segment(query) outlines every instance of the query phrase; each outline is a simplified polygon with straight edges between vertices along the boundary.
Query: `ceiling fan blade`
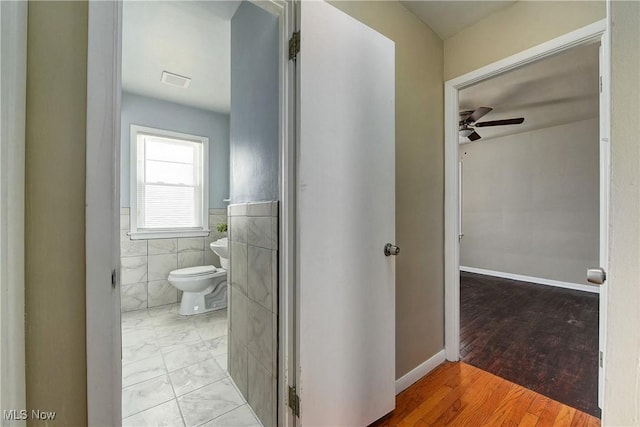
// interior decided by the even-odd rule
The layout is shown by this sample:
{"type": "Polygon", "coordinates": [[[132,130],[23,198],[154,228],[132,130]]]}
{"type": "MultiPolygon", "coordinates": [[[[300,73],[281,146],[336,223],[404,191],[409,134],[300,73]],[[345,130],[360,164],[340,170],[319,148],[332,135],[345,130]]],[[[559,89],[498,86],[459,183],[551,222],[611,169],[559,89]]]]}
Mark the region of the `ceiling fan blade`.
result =
{"type": "Polygon", "coordinates": [[[475,122],[485,115],[491,111],[492,111],[492,108],[488,107],[480,107],[476,109],[471,113],[471,114],[464,119],[464,123],[468,123],[467,124],[475,122]]]}
{"type": "Polygon", "coordinates": [[[490,121],[477,123],[476,122],[475,127],[502,126],[500,125],[511,125],[520,124],[524,122],[524,118],[520,117],[522,118],[517,118],[501,120],[490,121]]]}
{"type": "Polygon", "coordinates": [[[475,141],[481,139],[481,136],[475,131],[470,134],[469,134],[467,138],[471,141],[475,141]]]}

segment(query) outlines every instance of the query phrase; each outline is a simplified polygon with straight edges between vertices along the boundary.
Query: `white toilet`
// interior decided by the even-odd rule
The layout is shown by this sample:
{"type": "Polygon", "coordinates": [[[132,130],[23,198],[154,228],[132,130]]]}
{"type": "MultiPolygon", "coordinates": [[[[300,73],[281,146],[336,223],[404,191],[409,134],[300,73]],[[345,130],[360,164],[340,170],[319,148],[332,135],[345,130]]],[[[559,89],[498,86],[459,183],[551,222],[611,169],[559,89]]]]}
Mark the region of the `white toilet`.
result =
{"type": "MultiPolygon", "coordinates": [[[[222,309],[227,307],[227,270],[210,265],[208,266],[199,266],[180,269],[171,271],[168,277],[168,281],[175,287],[183,292],[180,305],[179,312],[182,315],[193,315],[222,309]]],[[[211,243],[211,248],[214,249],[213,243],[216,243],[223,255],[228,253],[222,252],[222,247],[228,245],[227,241],[221,242],[219,241],[211,243]]],[[[228,266],[228,259],[224,259],[225,263],[221,255],[221,265],[228,266]]],[[[216,253],[220,255],[216,249],[216,253]]]]}

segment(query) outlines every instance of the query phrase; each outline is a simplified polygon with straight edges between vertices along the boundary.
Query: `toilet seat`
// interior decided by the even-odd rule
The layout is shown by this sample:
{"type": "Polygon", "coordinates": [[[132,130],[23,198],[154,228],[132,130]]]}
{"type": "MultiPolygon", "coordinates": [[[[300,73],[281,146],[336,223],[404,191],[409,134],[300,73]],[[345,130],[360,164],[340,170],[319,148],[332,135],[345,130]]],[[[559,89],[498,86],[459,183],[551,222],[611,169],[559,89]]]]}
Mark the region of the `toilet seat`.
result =
{"type": "Polygon", "coordinates": [[[179,269],[171,271],[170,274],[176,277],[197,277],[213,273],[217,271],[216,267],[212,265],[206,266],[198,266],[179,269]]]}
{"type": "Polygon", "coordinates": [[[168,279],[176,282],[189,281],[196,279],[201,280],[205,280],[223,276],[226,275],[226,270],[212,266],[197,266],[174,270],[170,272],[168,279]]]}

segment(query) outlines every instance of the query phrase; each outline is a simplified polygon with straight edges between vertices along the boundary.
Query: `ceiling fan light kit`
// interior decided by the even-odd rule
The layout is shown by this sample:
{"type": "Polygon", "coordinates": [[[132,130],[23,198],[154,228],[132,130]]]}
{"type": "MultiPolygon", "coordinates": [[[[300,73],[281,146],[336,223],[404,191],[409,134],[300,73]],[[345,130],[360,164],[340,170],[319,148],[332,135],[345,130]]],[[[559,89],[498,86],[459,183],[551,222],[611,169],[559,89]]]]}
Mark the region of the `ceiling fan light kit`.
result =
{"type": "Polygon", "coordinates": [[[471,141],[475,141],[481,139],[481,136],[473,129],[477,127],[487,127],[520,124],[524,122],[524,117],[482,122],[476,123],[479,119],[493,110],[491,107],[479,107],[474,110],[460,112],[459,131],[460,137],[469,139],[471,141]]]}
{"type": "Polygon", "coordinates": [[[461,128],[459,132],[461,137],[467,138],[470,135],[474,132],[474,130],[470,128],[466,127],[462,128],[461,128]]]}

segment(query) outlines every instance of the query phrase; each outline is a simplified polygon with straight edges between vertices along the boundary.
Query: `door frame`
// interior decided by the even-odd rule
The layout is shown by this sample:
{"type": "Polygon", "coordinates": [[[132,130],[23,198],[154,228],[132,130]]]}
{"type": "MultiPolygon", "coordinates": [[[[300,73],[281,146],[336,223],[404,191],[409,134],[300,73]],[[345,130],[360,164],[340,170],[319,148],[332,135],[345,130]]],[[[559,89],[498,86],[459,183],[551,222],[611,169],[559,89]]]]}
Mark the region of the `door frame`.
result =
{"type": "MultiPolygon", "coordinates": [[[[445,281],[445,350],[447,361],[457,361],[460,357],[460,280],[459,276],[460,262],[459,236],[461,232],[460,227],[460,191],[458,123],[459,117],[458,92],[465,88],[503,73],[574,47],[597,41],[601,41],[601,71],[602,87],[600,113],[600,234],[600,261],[606,270],[608,262],[608,211],[609,207],[608,192],[610,171],[609,164],[609,127],[608,102],[610,91],[609,71],[610,67],[609,23],[608,18],[596,22],[458,77],[445,82],[444,90],[445,102],[445,249],[444,253],[445,281]]],[[[606,306],[606,283],[600,290],[600,349],[604,351],[605,336],[606,312],[601,308],[606,306]]],[[[599,374],[599,395],[601,400],[603,389],[604,370],[601,366],[599,374]]]]}
{"type": "MultiPolygon", "coordinates": [[[[120,157],[121,63],[122,53],[122,2],[107,2],[94,0],[89,2],[87,77],[87,103],[86,250],[86,318],[87,356],[87,397],[88,425],[121,425],[121,358],[119,249],[120,157]],[[112,286],[112,273],[116,279],[112,286]]],[[[254,4],[279,17],[280,72],[279,79],[281,88],[279,97],[280,123],[279,141],[280,179],[279,333],[278,388],[278,418],[286,426],[295,426],[295,419],[287,409],[288,384],[293,384],[295,373],[292,359],[293,301],[295,237],[295,152],[293,99],[295,79],[294,65],[288,58],[288,42],[294,27],[293,4],[291,0],[249,0],[254,4]]]]}
{"type": "Polygon", "coordinates": [[[88,425],[122,425],[121,398],[122,389],[119,256],[120,143],[121,34],[122,16],[122,2],[90,1],[88,14],[86,163],[86,217],[85,242],[86,275],[87,411],[88,425]]]}
{"type": "MultiPolygon", "coordinates": [[[[24,200],[25,188],[25,145],[27,46],[27,2],[0,2],[0,52],[0,86],[2,93],[0,104],[0,321],[0,411],[13,409],[17,410],[26,409],[25,317],[25,256],[24,252],[25,208],[24,200]]],[[[26,425],[23,421],[15,421],[16,425],[26,425]]]]}

